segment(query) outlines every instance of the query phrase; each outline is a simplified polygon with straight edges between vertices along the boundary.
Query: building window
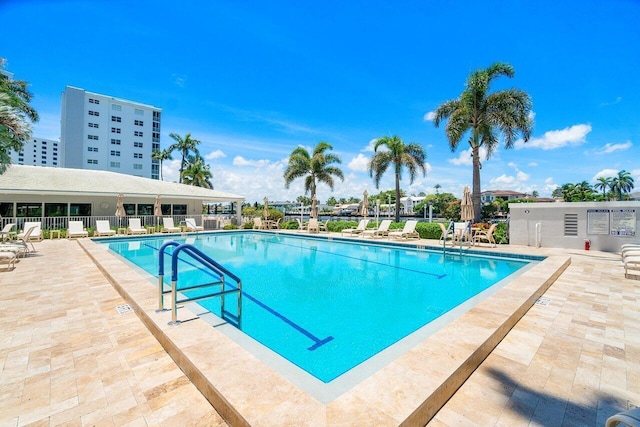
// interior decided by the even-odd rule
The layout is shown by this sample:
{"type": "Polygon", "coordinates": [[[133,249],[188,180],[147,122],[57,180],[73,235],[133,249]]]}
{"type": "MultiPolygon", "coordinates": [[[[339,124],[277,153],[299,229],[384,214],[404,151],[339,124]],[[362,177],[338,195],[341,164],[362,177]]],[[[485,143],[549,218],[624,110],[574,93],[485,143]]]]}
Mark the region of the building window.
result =
{"type": "Polygon", "coordinates": [[[143,121],[141,120],[134,120],[134,124],[137,126],[143,126],[143,121]]]}
{"type": "Polygon", "coordinates": [[[91,204],[85,204],[71,203],[69,212],[70,216],[91,216],[91,204]]]}
{"type": "Polygon", "coordinates": [[[115,168],[120,168],[120,162],[110,162],[110,167],[115,168]]]}
{"type": "Polygon", "coordinates": [[[160,112],[154,111],[153,114],[153,120],[158,121],[160,120],[160,112]]]}
{"type": "Polygon", "coordinates": [[[67,216],[67,207],[68,207],[67,203],[45,203],[45,209],[44,209],[46,217],[54,217],[67,216]]]}
{"type": "Polygon", "coordinates": [[[111,121],[114,122],[121,122],[121,117],[117,116],[111,116],[111,121]]]}
{"type": "Polygon", "coordinates": [[[144,113],[145,112],[141,109],[135,109],[135,115],[140,115],[141,117],[144,113]]]}
{"type": "Polygon", "coordinates": [[[137,159],[141,159],[143,158],[143,154],[141,153],[134,153],[134,158],[137,159]]]}
{"type": "Polygon", "coordinates": [[[94,159],[88,159],[87,162],[89,164],[96,164],[96,165],[98,164],[98,160],[94,159]]]}
{"type": "Polygon", "coordinates": [[[88,135],[88,139],[91,140],[97,140],[99,139],[97,135],[88,135]]]}
{"type": "Polygon", "coordinates": [[[173,215],[183,215],[187,214],[187,205],[185,204],[174,204],[173,207],[173,215]]]}
{"type": "Polygon", "coordinates": [[[99,124],[97,123],[88,123],[88,127],[93,128],[99,128],[99,124]]]}
{"type": "Polygon", "coordinates": [[[120,134],[121,133],[121,129],[119,128],[112,127],[111,130],[112,133],[116,133],[120,134]]]}
{"type": "Polygon", "coordinates": [[[141,170],[143,166],[141,165],[143,164],[134,164],[133,166],[134,170],[141,170]]]}
{"type": "Polygon", "coordinates": [[[16,217],[42,217],[42,203],[16,203],[16,217]]]}
{"type": "Polygon", "coordinates": [[[119,139],[111,139],[111,144],[117,145],[121,145],[121,140],[119,139]]]}
{"type": "Polygon", "coordinates": [[[90,113],[88,114],[94,116],[98,116],[100,115],[98,111],[93,111],[91,110],[87,113],[90,113]]]}
{"type": "Polygon", "coordinates": [[[100,104],[100,100],[91,98],[89,98],[89,103],[96,104],[100,104]]]}
{"type": "Polygon", "coordinates": [[[120,151],[115,150],[111,150],[111,155],[114,156],[120,156],[120,151]]]}
{"type": "Polygon", "coordinates": [[[93,152],[98,152],[98,147],[88,147],[88,151],[93,152]]]}
{"type": "Polygon", "coordinates": [[[134,136],[138,137],[142,137],[143,136],[143,132],[141,131],[134,131],[134,136]]]}
{"type": "Polygon", "coordinates": [[[112,106],[112,110],[115,111],[120,111],[122,110],[122,106],[121,105],[113,104],[112,106]]]}
{"type": "Polygon", "coordinates": [[[143,143],[141,142],[134,142],[134,147],[139,148],[143,148],[143,143]]]}

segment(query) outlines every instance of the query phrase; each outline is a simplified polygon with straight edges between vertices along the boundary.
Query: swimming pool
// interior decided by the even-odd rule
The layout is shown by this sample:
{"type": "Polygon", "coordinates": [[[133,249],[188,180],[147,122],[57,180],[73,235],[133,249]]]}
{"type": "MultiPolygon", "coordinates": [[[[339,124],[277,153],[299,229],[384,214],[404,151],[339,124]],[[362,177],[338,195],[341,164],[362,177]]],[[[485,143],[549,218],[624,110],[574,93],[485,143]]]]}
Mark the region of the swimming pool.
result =
{"type": "MultiPolygon", "coordinates": [[[[260,232],[201,234],[185,239],[239,276],[243,281],[242,331],[325,383],[329,382],[467,300],[473,297],[527,265],[528,261],[454,254],[354,241],[333,240],[260,232]]],[[[157,272],[158,248],[169,239],[165,237],[102,241],[111,249],[154,276],[157,272]]],[[[180,281],[203,281],[208,273],[192,264],[186,258],[180,269],[180,281]]],[[[220,300],[210,300],[199,303],[215,313],[220,314],[220,300]]]]}

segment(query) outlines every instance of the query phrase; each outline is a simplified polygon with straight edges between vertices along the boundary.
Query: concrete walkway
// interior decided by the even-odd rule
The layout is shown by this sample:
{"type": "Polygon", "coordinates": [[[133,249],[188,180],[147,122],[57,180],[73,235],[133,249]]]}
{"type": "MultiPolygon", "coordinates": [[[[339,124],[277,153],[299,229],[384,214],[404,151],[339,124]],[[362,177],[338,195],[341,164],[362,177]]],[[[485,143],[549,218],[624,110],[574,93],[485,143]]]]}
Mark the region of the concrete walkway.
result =
{"type": "MultiPolygon", "coordinates": [[[[0,271],[0,426],[123,425],[225,425],[223,420],[185,376],[134,314],[118,312],[125,303],[76,242],[64,239],[36,243],[37,253],[19,261],[13,271],[0,271]]],[[[429,425],[527,426],[601,426],[611,414],[640,404],[640,280],[625,279],[618,255],[597,252],[567,251],[511,247],[498,250],[571,255],[572,263],[541,299],[542,304],[533,307],[431,421],[429,425]]],[[[353,420],[345,419],[343,425],[353,425],[353,420]]]]}

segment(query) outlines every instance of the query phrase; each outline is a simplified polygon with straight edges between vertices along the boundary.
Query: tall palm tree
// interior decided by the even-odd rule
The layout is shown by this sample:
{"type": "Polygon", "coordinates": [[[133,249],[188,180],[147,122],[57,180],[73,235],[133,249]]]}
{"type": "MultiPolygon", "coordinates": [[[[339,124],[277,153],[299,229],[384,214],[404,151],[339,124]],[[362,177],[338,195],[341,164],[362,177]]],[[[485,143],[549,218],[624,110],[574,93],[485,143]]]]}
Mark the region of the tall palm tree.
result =
{"type": "Polygon", "coordinates": [[[498,134],[503,134],[505,148],[512,148],[519,132],[526,143],[530,138],[533,124],[530,117],[532,102],[528,93],[518,89],[509,89],[488,93],[491,81],[499,76],[514,77],[515,71],[510,64],[497,62],[486,69],[478,69],[468,77],[465,89],[458,99],[446,101],[435,110],[434,124],[437,128],[442,120],[448,119],[445,131],[451,150],[455,151],[468,130],[471,134],[468,142],[472,148],[473,166],[473,192],[472,196],[476,223],[481,218],[481,193],[480,176],[481,162],[479,156],[479,150],[483,145],[489,158],[499,144],[498,134]]]}
{"type": "Polygon", "coordinates": [[[0,58],[0,173],[3,173],[11,162],[8,152],[11,150],[18,151],[22,150],[25,141],[31,137],[31,129],[30,122],[37,122],[39,118],[37,112],[29,104],[32,98],[31,94],[27,89],[28,83],[20,80],[13,80],[8,73],[4,72],[5,59],[0,58]]]}
{"type": "Polygon", "coordinates": [[[182,157],[181,161],[179,182],[182,183],[183,176],[183,172],[187,165],[187,160],[188,156],[192,153],[197,156],[199,156],[199,152],[196,146],[201,143],[200,141],[195,139],[191,138],[191,133],[187,133],[184,138],[172,132],[169,136],[177,142],[173,144],[169,147],[171,153],[176,150],[180,151],[182,157]]]}
{"type": "Polygon", "coordinates": [[[597,190],[602,190],[602,194],[605,201],[606,199],[606,194],[607,190],[611,187],[612,182],[612,178],[610,177],[602,177],[602,176],[597,179],[598,182],[593,187],[597,190]]]}
{"type": "Polygon", "coordinates": [[[312,200],[316,193],[317,183],[320,182],[328,185],[332,191],[334,187],[334,176],[339,178],[344,182],[344,175],[340,168],[334,165],[335,163],[340,164],[342,160],[337,156],[325,151],[333,149],[332,145],[323,141],[318,143],[311,154],[303,147],[296,147],[289,156],[289,162],[284,174],[285,184],[285,188],[289,188],[291,183],[296,179],[301,177],[305,177],[305,195],[308,191],[312,200]]]}
{"type": "Polygon", "coordinates": [[[374,145],[375,153],[368,165],[370,176],[374,178],[375,188],[379,188],[379,183],[382,176],[391,165],[395,174],[395,221],[399,223],[400,217],[400,183],[403,167],[408,168],[410,179],[410,184],[414,181],[418,170],[422,170],[423,176],[426,175],[426,169],[424,164],[426,159],[426,154],[421,146],[415,143],[405,144],[401,138],[397,136],[391,137],[382,137],[377,139],[374,145]],[[385,150],[378,151],[380,147],[385,147],[385,150]]]}
{"type": "Polygon", "coordinates": [[[439,194],[439,190],[441,187],[441,185],[440,184],[436,184],[434,187],[436,191],[436,194],[439,194]]]}
{"type": "Polygon", "coordinates": [[[634,180],[630,173],[625,170],[619,171],[617,176],[612,179],[611,187],[611,191],[617,196],[617,200],[621,202],[624,193],[629,193],[634,187],[634,180]]]}
{"type": "Polygon", "coordinates": [[[152,156],[152,160],[155,160],[159,161],[160,171],[160,179],[162,182],[163,178],[162,169],[163,161],[168,160],[172,160],[172,154],[170,150],[169,149],[165,149],[161,150],[158,149],[153,152],[151,158],[152,156]]]}
{"type": "Polygon", "coordinates": [[[213,185],[211,182],[212,175],[209,165],[205,163],[203,158],[198,155],[196,156],[190,156],[188,159],[189,161],[186,167],[182,173],[183,183],[189,185],[201,187],[209,189],[213,189],[213,185]]]}

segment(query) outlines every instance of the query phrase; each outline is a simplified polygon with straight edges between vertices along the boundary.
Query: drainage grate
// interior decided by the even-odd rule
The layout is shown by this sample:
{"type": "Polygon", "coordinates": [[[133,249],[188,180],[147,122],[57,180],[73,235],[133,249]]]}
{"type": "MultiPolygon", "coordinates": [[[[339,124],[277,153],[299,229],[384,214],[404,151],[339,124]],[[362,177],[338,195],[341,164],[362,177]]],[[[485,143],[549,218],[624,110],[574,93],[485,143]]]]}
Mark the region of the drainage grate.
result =
{"type": "Polygon", "coordinates": [[[540,298],[536,300],[535,304],[538,305],[543,306],[547,306],[549,305],[551,300],[548,298],[540,298]]]}
{"type": "Polygon", "coordinates": [[[116,306],[116,309],[120,315],[126,314],[132,312],[132,308],[127,304],[124,305],[116,306]]]}

